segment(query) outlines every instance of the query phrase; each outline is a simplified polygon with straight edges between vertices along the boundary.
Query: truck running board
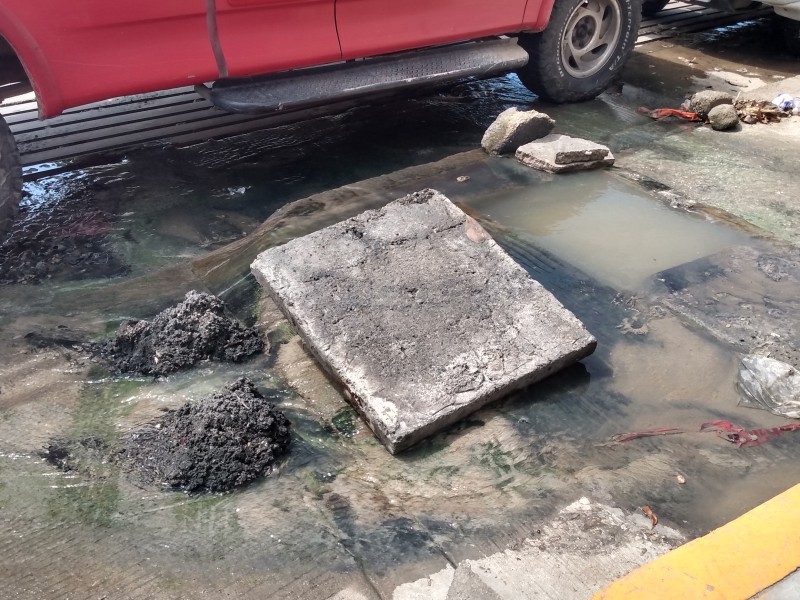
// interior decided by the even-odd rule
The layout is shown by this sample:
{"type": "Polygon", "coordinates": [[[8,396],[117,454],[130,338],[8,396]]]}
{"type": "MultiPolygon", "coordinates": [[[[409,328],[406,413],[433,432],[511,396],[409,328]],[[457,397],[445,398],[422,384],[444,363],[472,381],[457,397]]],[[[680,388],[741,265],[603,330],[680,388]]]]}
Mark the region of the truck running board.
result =
{"type": "Polygon", "coordinates": [[[486,78],[510,72],[527,64],[529,55],[511,37],[459,44],[419,51],[408,52],[368,59],[339,63],[250,79],[224,80],[215,83],[208,94],[210,101],[219,108],[232,113],[288,113],[328,106],[330,111],[308,111],[312,113],[334,112],[345,109],[371,97],[377,98],[402,92],[414,92],[443,85],[470,77],[486,78]]]}

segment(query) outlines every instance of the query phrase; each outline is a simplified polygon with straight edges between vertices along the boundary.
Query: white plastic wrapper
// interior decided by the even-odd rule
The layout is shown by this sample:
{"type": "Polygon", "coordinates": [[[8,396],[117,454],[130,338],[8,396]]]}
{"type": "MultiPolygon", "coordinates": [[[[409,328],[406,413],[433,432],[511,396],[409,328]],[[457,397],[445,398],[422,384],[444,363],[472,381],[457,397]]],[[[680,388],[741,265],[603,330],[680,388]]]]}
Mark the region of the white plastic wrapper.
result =
{"type": "Polygon", "coordinates": [[[791,418],[800,419],[800,373],[790,365],[774,359],[761,356],[749,355],[742,357],[737,386],[742,396],[739,405],[755,408],[765,409],[777,415],[791,418]]]}
{"type": "Polygon", "coordinates": [[[789,111],[793,109],[794,99],[791,94],[782,93],[777,96],[772,100],[772,104],[781,109],[782,110],[789,111]]]}

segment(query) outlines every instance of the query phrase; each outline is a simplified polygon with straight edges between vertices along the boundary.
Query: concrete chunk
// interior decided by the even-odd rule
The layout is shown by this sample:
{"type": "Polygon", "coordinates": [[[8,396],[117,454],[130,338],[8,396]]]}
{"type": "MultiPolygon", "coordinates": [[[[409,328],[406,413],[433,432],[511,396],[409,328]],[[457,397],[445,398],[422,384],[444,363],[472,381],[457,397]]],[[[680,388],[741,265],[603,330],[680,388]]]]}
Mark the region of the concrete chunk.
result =
{"type": "Polygon", "coordinates": [[[513,107],[502,112],[487,129],[482,139],[482,147],[487,153],[495,155],[514,153],[519,146],[548,135],[555,125],[555,121],[546,114],[535,110],[523,111],[513,107]]]}
{"type": "Polygon", "coordinates": [[[552,134],[524,145],[517,149],[516,158],[522,163],[533,168],[554,173],[598,168],[613,165],[615,160],[608,147],[586,140],[559,134],[552,134]]]}
{"type": "Polygon", "coordinates": [[[734,100],[733,96],[725,92],[710,90],[704,90],[694,94],[690,101],[690,110],[698,114],[703,119],[707,119],[710,112],[714,107],[727,104],[732,105],[734,100]]]}
{"type": "Polygon", "coordinates": [[[578,319],[504,252],[478,223],[436,191],[426,189],[260,254],[251,267],[257,279],[273,297],[322,366],[343,386],[344,392],[380,440],[394,454],[507,393],[538,380],[591,353],[597,344],[578,319]]]}

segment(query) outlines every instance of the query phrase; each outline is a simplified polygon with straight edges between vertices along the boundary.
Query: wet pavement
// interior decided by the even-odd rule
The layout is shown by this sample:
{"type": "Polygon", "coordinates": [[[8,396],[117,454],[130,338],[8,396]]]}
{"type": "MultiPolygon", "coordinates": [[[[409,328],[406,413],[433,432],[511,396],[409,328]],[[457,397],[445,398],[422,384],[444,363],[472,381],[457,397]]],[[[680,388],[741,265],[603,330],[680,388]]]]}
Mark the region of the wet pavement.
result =
{"type": "Polygon", "coordinates": [[[689,89],[710,86],[721,71],[776,82],[800,70],[774,47],[740,40],[771,40],[768,21],[639,48],[621,87],[588,104],[544,108],[512,78],[462,84],[435,96],[186,148],[152,147],[88,165],[49,165],[43,178],[29,174],[23,215],[0,253],[0,491],[3,594],[10,598],[184,598],[188,597],[327,598],[348,589],[343,597],[392,598],[396,586],[521,543],[558,509],[584,495],[632,513],[646,503],[668,524],[689,537],[706,533],[799,481],[800,436],[789,434],[757,448],[741,449],[699,428],[703,422],[722,418],[750,428],[779,425],[781,418],[737,405],[737,353],[765,349],[797,366],[799,272],[791,191],[797,188],[794,156],[773,149],[786,122],[722,135],[682,122],[654,122],[635,111],[639,104],[677,106],[689,89]],[[385,451],[303,349],[297,336],[247,273],[256,252],[425,187],[438,188],[482,223],[508,252],[582,321],[598,339],[598,351],[580,364],[491,406],[395,458],[385,451]],[[190,399],[201,398],[246,374],[295,426],[292,450],[273,475],[229,495],[193,495],[137,487],[99,448],[114,448],[126,433],[190,399]],[[272,350],[235,365],[210,363],[160,379],[114,376],[80,350],[80,343],[108,338],[125,318],[150,318],[192,289],[215,292],[226,301],[234,317],[263,330],[272,350]],[[534,106],[557,119],[556,131],[609,144],[619,160],[614,170],[553,177],[474,150],[493,116],[511,106],[534,106]],[[38,456],[53,438],[95,441],[77,470],[64,474],[38,456]],[[657,427],[682,427],[690,433],[613,444],[611,435],[657,427]],[[762,48],[751,61],[745,48],[762,48]]]}

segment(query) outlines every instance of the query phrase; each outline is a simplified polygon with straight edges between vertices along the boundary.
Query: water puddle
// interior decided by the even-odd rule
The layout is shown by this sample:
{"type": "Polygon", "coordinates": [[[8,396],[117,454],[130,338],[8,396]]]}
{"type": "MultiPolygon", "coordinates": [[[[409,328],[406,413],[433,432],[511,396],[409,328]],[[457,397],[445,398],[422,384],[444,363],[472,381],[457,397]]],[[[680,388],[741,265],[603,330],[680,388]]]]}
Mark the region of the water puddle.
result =
{"type": "Polygon", "coordinates": [[[717,252],[743,242],[746,237],[728,228],[713,224],[703,217],[677,211],[655,201],[639,187],[617,177],[602,173],[575,173],[568,178],[558,177],[533,187],[505,193],[500,197],[488,197],[471,205],[493,220],[516,232],[525,240],[583,271],[599,282],[620,290],[638,291],[658,272],[717,252]]]}

